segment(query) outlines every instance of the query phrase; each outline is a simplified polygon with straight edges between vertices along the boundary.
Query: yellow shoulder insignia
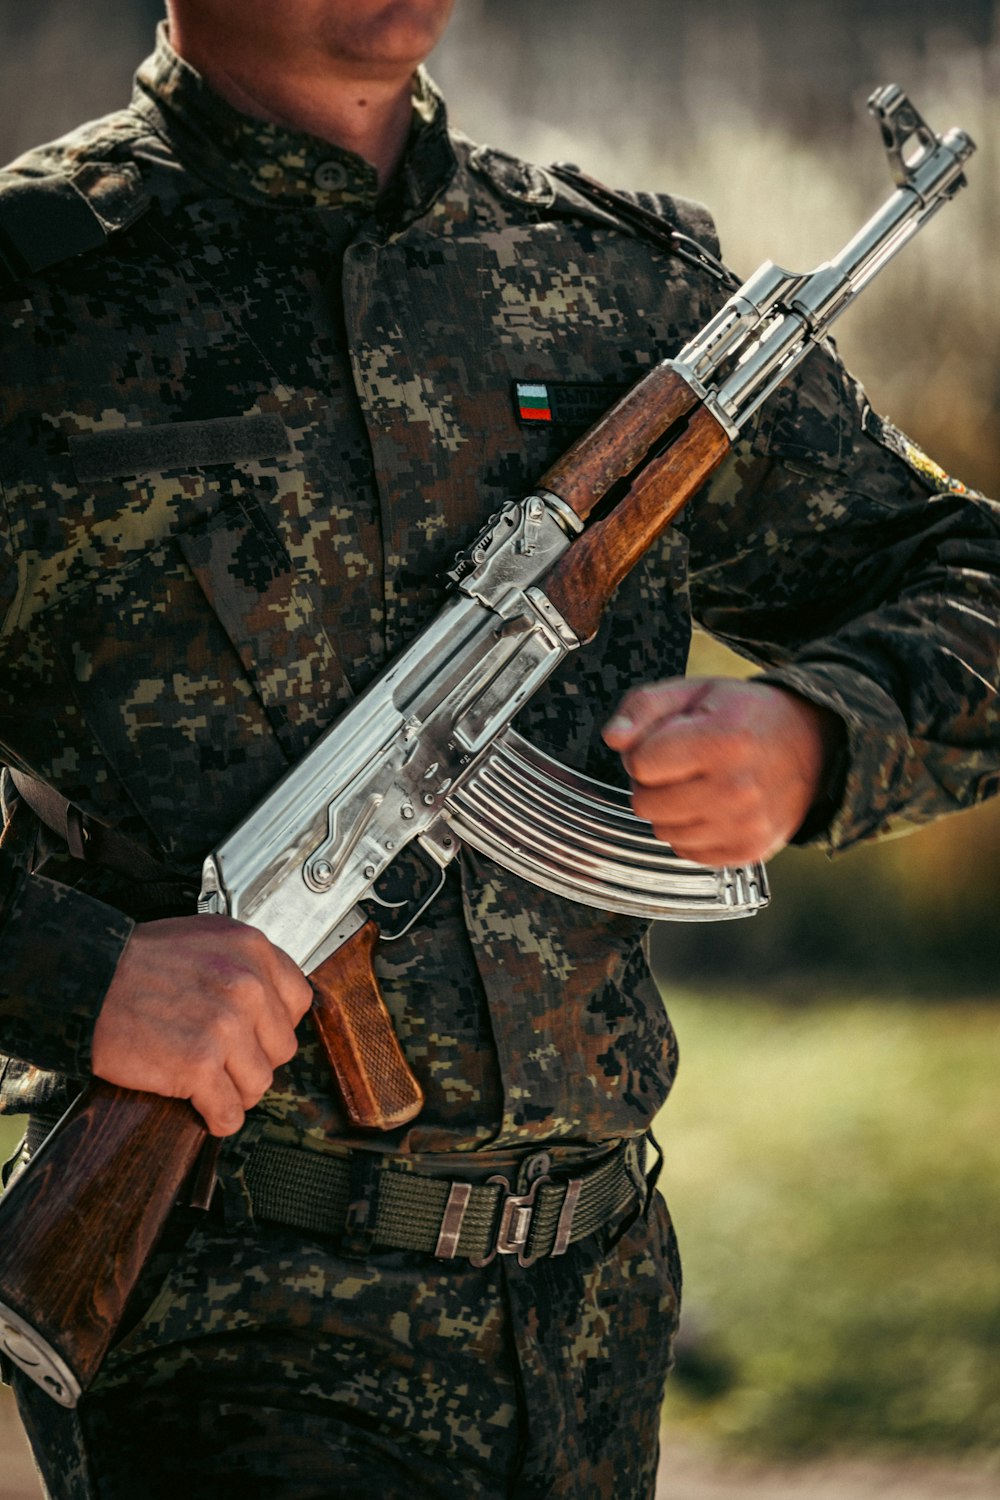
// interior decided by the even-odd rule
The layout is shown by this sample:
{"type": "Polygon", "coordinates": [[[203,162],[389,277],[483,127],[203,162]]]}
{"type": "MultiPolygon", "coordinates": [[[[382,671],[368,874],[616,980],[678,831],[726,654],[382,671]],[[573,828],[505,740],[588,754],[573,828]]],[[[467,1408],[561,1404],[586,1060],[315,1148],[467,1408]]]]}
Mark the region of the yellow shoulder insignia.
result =
{"type": "Polygon", "coordinates": [[[973,489],[960,480],[950,475],[917,444],[891,422],[875,413],[870,406],[866,406],[862,418],[862,425],[867,434],[903,461],[931,491],[979,498],[983,498],[980,492],[973,489]]]}

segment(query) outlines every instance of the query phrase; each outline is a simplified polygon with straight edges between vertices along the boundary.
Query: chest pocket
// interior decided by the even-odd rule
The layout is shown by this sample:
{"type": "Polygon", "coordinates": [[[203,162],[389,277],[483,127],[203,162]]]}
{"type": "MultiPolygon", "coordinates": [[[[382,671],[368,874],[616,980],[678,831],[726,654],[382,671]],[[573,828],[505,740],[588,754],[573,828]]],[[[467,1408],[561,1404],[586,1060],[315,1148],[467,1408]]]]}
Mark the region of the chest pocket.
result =
{"type": "Polygon", "coordinates": [[[310,590],[297,574],[281,542],[254,498],[243,497],[186,531],[158,542],[127,566],[104,575],[45,612],[40,622],[69,679],[85,724],[120,788],[171,863],[192,864],[237,821],[332,719],[349,692],[310,590]]]}

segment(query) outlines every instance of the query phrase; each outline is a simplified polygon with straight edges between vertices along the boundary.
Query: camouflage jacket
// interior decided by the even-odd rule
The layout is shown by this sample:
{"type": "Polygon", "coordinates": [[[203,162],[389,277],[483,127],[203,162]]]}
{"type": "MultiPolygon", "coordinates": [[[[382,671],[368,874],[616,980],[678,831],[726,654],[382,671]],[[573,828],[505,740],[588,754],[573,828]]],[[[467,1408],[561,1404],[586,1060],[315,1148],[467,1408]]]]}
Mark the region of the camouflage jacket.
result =
{"type": "MultiPolygon", "coordinates": [[[[128,108],[20,159],[0,180],[2,393],[0,397],[0,750],[9,765],[31,772],[195,883],[201,859],[438,604],[442,569],[489,512],[523,493],[604,406],[707,320],[721,296],[716,280],[646,240],[539,169],[456,136],[430,83],[419,78],[411,143],[390,192],[379,198],[372,168],[323,141],[244,118],[213,95],[161,38],[128,108]],[[545,383],[551,421],[519,413],[516,382],[545,383]]],[[[606,780],[622,774],[597,733],[627,685],[684,670],[692,615],[783,683],[843,716],[850,753],[839,811],[814,837],[837,848],[974,801],[995,787],[1000,526],[988,502],[941,493],[835,360],[817,354],[765,413],[695,505],[624,583],[595,643],[575,656],[530,705],[518,726],[542,747],[606,780]]],[[[642,1132],[671,1086],[674,1038],[644,960],[642,923],[549,898],[469,854],[418,929],[379,955],[379,974],[403,1044],[429,1095],[426,1110],[393,1144],[413,1152],[597,1141],[642,1132]]],[[[137,909],[132,887],[69,856],[20,807],[0,851],[4,921],[0,998],[5,1108],[55,1110],[65,1079],[86,1077],[94,1018],[137,909]]],[[[255,1113],[255,1130],[327,1150],[347,1138],[322,1064],[304,1029],[302,1049],[255,1113]]],[[[710,244],[711,222],[697,207],[661,198],[660,212],[710,244]]]]}

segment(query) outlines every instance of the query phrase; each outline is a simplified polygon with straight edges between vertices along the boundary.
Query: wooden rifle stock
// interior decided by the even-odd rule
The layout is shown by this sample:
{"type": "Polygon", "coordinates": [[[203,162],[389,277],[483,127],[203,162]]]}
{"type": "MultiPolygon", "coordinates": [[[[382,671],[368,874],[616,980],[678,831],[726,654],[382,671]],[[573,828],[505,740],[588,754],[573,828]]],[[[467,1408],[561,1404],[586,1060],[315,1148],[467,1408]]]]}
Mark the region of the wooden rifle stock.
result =
{"type": "Polygon", "coordinates": [[[62,1405],[72,1406],[99,1368],[142,1269],[207,1140],[205,1125],[189,1103],[119,1088],[97,1080],[77,1099],[30,1165],[5,1193],[0,1208],[0,1347],[62,1405]]]}
{"type": "MultiPolygon", "coordinates": [[[[0,1199],[0,1348],[63,1405],[73,1406],[99,1369],[144,1266],[178,1200],[197,1202],[191,1180],[198,1176],[199,1157],[211,1140],[201,1119],[188,1102],[124,1089],[96,1079],[72,1105],[31,1163],[0,1199]]],[[[370,920],[310,976],[317,998],[311,1013],[353,1125],[385,1131],[412,1118],[422,1106],[423,1093],[405,1063],[371,965],[379,928],[370,920]]]]}

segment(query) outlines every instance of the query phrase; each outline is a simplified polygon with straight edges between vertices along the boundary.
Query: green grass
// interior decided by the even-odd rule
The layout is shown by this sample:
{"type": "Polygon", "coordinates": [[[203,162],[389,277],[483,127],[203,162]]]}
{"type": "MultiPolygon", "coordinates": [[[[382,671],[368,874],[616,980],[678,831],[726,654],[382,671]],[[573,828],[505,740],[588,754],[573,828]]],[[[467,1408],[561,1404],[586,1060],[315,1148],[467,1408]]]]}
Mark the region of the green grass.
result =
{"type": "Polygon", "coordinates": [[[667,1155],[663,1183],[678,1226],[686,1270],[685,1302],[724,1390],[712,1398],[681,1378],[667,1399],[667,1424],[750,1452],[790,1457],[831,1450],[889,1449],[944,1453],[1000,1451],[1000,1135],[997,1104],[1000,1034],[995,1007],[968,1004],[916,1007],[858,1002],[789,1010],[755,999],[683,996],[669,1006],[681,1036],[681,1079],[656,1128],[667,1155]]]}
{"type": "Polygon", "coordinates": [[[0,1163],[4,1163],[14,1150],[24,1131],[24,1120],[18,1117],[0,1117],[0,1163]]]}

